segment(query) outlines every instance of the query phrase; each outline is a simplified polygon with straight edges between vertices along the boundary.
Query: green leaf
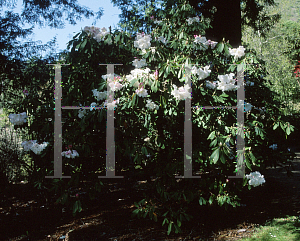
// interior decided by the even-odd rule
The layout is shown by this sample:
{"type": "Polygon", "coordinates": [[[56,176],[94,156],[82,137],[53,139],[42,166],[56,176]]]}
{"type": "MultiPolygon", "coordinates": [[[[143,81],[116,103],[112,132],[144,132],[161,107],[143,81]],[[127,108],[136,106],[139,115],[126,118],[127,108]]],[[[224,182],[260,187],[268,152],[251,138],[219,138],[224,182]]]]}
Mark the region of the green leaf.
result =
{"type": "Polygon", "coordinates": [[[279,125],[277,124],[279,123],[275,123],[273,127],[273,130],[276,130],[279,125]]]}
{"type": "Polygon", "coordinates": [[[211,140],[215,138],[215,131],[212,131],[208,137],[207,139],[211,139],[211,140]]]}
{"type": "Polygon", "coordinates": [[[229,49],[226,43],[224,47],[225,55],[228,56],[230,55],[229,49]]]}
{"type": "Polygon", "coordinates": [[[252,168],[251,165],[249,161],[249,158],[245,158],[246,160],[246,165],[252,172],[252,168]]]}
{"type": "Polygon", "coordinates": [[[178,73],[178,79],[180,79],[182,74],[182,70],[181,67],[178,73]]]}
{"type": "Polygon", "coordinates": [[[170,234],[172,229],[172,224],[174,223],[170,222],[168,228],[167,236],[168,235],[170,234]]]}
{"type": "Polygon", "coordinates": [[[222,43],[216,44],[219,45],[215,47],[217,47],[217,51],[220,53],[223,51],[224,47],[224,43],[220,42],[222,43]]]}
{"type": "Polygon", "coordinates": [[[168,219],[166,218],[164,218],[164,222],[163,220],[162,226],[167,222],[168,224],[168,219]]]}
{"type": "Polygon", "coordinates": [[[213,202],[213,196],[210,196],[209,200],[209,204],[212,204],[213,202]]]}
{"type": "Polygon", "coordinates": [[[85,40],[81,43],[80,48],[83,49],[84,49],[87,43],[87,39],[83,39],[85,40]]]}
{"type": "Polygon", "coordinates": [[[202,197],[200,197],[199,202],[200,205],[206,205],[206,200],[202,197]]]}
{"type": "Polygon", "coordinates": [[[212,160],[215,165],[219,159],[220,151],[218,147],[212,154],[210,158],[211,162],[212,160]]]}
{"type": "Polygon", "coordinates": [[[178,218],[177,220],[177,226],[180,227],[181,227],[181,222],[178,218]]]}
{"type": "Polygon", "coordinates": [[[286,134],[289,135],[290,135],[291,131],[289,125],[286,129],[286,134]]]}

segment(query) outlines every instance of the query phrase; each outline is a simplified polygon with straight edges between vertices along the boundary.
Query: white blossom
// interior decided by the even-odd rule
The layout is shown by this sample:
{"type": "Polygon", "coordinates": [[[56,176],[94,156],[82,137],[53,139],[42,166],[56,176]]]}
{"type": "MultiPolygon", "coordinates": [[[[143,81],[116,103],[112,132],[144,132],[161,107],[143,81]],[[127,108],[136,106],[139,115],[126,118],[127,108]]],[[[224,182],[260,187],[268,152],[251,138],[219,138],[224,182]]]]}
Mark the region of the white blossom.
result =
{"type": "Polygon", "coordinates": [[[21,144],[25,151],[29,151],[33,145],[34,144],[38,141],[36,140],[31,140],[29,141],[25,141],[21,143],[23,144],[21,144]]]}
{"type": "Polygon", "coordinates": [[[183,100],[187,98],[190,98],[191,100],[191,93],[189,91],[190,88],[188,84],[187,84],[185,85],[183,86],[185,87],[179,87],[179,88],[175,85],[173,85],[174,90],[172,90],[171,94],[178,100],[183,100]]]}
{"type": "Polygon", "coordinates": [[[136,92],[139,97],[144,97],[144,98],[148,96],[147,90],[144,88],[142,87],[138,89],[137,88],[136,92]]]}
{"type": "Polygon", "coordinates": [[[143,67],[146,66],[147,66],[146,60],[144,59],[138,60],[140,59],[135,59],[132,64],[135,68],[139,68],[138,69],[143,67]]]}
{"type": "Polygon", "coordinates": [[[168,41],[165,37],[161,36],[159,37],[154,38],[158,41],[160,41],[164,44],[167,44],[168,42],[168,41]]]}
{"type": "Polygon", "coordinates": [[[195,22],[199,22],[200,20],[200,19],[197,15],[196,17],[190,18],[190,17],[186,20],[188,23],[188,25],[190,25],[194,23],[195,22]]]}
{"type": "Polygon", "coordinates": [[[239,46],[239,48],[232,48],[234,49],[229,48],[229,51],[232,56],[234,56],[234,59],[236,59],[240,58],[245,55],[244,50],[245,52],[245,48],[243,46],[239,46]]]}
{"type": "Polygon", "coordinates": [[[218,75],[218,79],[219,79],[217,88],[218,90],[227,91],[236,90],[238,86],[234,84],[236,83],[235,79],[233,79],[234,74],[232,73],[224,75],[218,75]]]}
{"type": "Polygon", "coordinates": [[[95,90],[92,90],[93,94],[97,99],[97,101],[99,101],[103,99],[106,99],[107,97],[107,91],[101,92],[100,93],[97,89],[93,89],[95,90]]]}
{"type": "Polygon", "coordinates": [[[35,144],[34,142],[30,149],[37,155],[40,155],[43,150],[47,147],[48,143],[49,142],[44,142],[41,144],[39,144],[35,142],[35,144]]]}
{"type": "Polygon", "coordinates": [[[265,181],[263,174],[262,176],[258,171],[255,172],[253,172],[247,175],[246,176],[247,179],[251,179],[249,181],[249,185],[251,185],[255,187],[256,187],[266,182],[265,181]]]}
{"type": "Polygon", "coordinates": [[[86,109],[82,109],[84,110],[80,109],[78,112],[78,116],[79,118],[83,118],[86,113],[86,109]]]}
{"type": "Polygon", "coordinates": [[[277,144],[274,144],[270,146],[268,147],[274,150],[277,150],[278,147],[277,144]]]}
{"type": "Polygon", "coordinates": [[[210,82],[212,81],[206,81],[206,87],[211,89],[215,89],[217,86],[218,82],[216,81],[210,82]]]}
{"type": "Polygon", "coordinates": [[[151,38],[151,36],[150,35],[146,35],[143,33],[138,33],[136,37],[136,41],[134,41],[134,47],[139,48],[142,50],[147,49],[151,47],[151,42],[150,44],[151,38]]]}
{"type": "Polygon", "coordinates": [[[195,66],[193,66],[191,70],[191,73],[195,75],[197,74],[199,78],[199,80],[202,80],[206,78],[210,75],[211,70],[209,70],[209,67],[211,66],[206,66],[202,69],[203,68],[198,68],[195,66]]]}
{"type": "Polygon", "coordinates": [[[146,100],[147,102],[146,107],[150,110],[154,110],[154,109],[158,110],[159,108],[158,104],[157,106],[150,98],[150,100],[146,100]]]}
{"type": "Polygon", "coordinates": [[[10,114],[9,117],[12,124],[17,125],[21,125],[27,122],[26,118],[28,118],[27,114],[25,113],[27,112],[22,112],[24,113],[16,114],[10,114]]]}
{"type": "Polygon", "coordinates": [[[93,102],[94,103],[91,103],[90,111],[94,110],[95,108],[96,105],[97,107],[97,103],[93,102]]]}
{"type": "Polygon", "coordinates": [[[75,150],[67,150],[69,151],[65,151],[61,153],[62,156],[66,156],[65,157],[74,159],[76,156],[79,156],[78,152],[75,150]]]}

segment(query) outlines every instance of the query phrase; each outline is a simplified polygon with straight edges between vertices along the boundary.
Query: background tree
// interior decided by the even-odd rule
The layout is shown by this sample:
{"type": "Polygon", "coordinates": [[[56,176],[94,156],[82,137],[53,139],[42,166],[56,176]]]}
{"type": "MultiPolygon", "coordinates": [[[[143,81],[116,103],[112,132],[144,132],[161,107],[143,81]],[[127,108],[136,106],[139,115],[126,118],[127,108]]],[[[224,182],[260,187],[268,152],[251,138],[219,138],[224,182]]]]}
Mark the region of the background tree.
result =
{"type": "MultiPolygon", "coordinates": [[[[241,45],[241,34],[243,25],[248,25],[253,27],[256,31],[261,28],[268,30],[279,18],[279,14],[269,15],[264,14],[263,9],[265,5],[273,5],[275,4],[273,0],[266,0],[260,1],[248,0],[244,1],[236,0],[228,0],[224,1],[212,0],[207,1],[201,0],[189,0],[188,2],[192,5],[195,10],[207,20],[210,20],[211,28],[206,30],[206,37],[219,42],[224,38],[234,47],[241,45]]],[[[151,15],[146,14],[152,12],[155,18],[160,9],[170,9],[178,5],[178,0],[163,0],[158,2],[141,0],[130,1],[116,0],[111,0],[113,4],[121,9],[122,13],[120,16],[120,26],[124,29],[130,29],[134,21],[138,21],[134,26],[134,32],[138,28],[142,29],[145,24],[149,22],[149,18],[151,15]]],[[[195,34],[201,34],[196,32],[195,32],[195,34]]],[[[263,35],[266,32],[262,32],[263,35]]]]}
{"type": "Polygon", "coordinates": [[[260,26],[261,31],[257,31],[253,27],[245,26],[243,32],[243,41],[248,46],[254,49],[261,57],[265,62],[268,73],[265,78],[268,80],[268,85],[277,95],[276,99],[281,103],[282,107],[281,109],[283,113],[288,114],[299,112],[299,96],[300,88],[299,84],[296,80],[294,72],[294,67],[300,59],[300,50],[299,46],[300,40],[300,22],[299,5],[299,1],[293,0],[287,0],[285,1],[277,1],[278,6],[269,6],[264,9],[266,15],[280,14],[281,18],[267,34],[263,35],[260,33],[266,31],[260,26]]]}

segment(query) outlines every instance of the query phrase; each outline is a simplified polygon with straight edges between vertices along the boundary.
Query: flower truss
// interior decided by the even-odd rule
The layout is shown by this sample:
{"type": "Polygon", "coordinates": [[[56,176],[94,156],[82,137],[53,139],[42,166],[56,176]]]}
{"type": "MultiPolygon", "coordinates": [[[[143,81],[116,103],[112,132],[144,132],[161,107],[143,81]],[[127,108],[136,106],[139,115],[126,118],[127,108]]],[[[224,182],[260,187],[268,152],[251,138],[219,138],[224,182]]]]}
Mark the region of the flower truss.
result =
{"type": "Polygon", "coordinates": [[[191,94],[189,90],[190,88],[188,84],[184,85],[184,87],[179,87],[179,88],[175,85],[173,85],[174,89],[175,90],[172,90],[171,94],[178,100],[185,100],[186,98],[190,98],[191,100],[191,94]]]}
{"type": "MultiPolygon", "coordinates": [[[[100,28],[92,26],[90,27],[86,26],[83,31],[91,35],[97,42],[104,41],[106,35],[110,34],[109,33],[106,28],[102,28],[100,32],[100,28]]],[[[113,42],[108,43],[110,44],[113,42]]]]}
{"type": "Polygon", "coordinates": [[[150,35],[146,35],[143,33],[138,33],[136,37],[136,41],[134,41],[134,47],[140,48],[141,50],[150,48],[151,46],[151,42],[150,44],[151,38],[151,36],[150,35]]]}
{"type": "Polygon", "coordinates": [[[217,87],[218,90],[227,91],[235,90],[240,86],[235,85],[236,80],[232,78],[236,74],[231,73],[230,74],[222,75],[218,75],[218,79],[219,79],[217,87]]]}
{"type": "Polygon", "coordinates": [[[27,151],[32,150],[36,155],[40,155],[43,150],[47,147],[48,143],[49,142],[44,142],[41,144],[39,144],[38,145],[37,140],[32,140],[28,141],[21,142],[23,143],[21,144],[23,147],[25,151],[27,151]]]}
{"type": "Polygon", "coordinates": [[[141,60],[136,58],[133,62],[132,65],[136,68],[143,68],[141,67],[147,66],[146,60],[145,59],[141,59],[141,60]]]}
{"type": "Polygon", "coordinates": [[[154,24],[160,25],[159,24],[163,22],[160,20],[156,20],[158,19],[154,20],[154,24]]]}
{"type": "Polygon", "coordinates": [[[162,42],[163,44],[167,44],[168,42],[168,41],[165,37],[161,36],[159,37],[155,37],[155,40],[162,42]]]}
{"type": "Polygon", "coordinates": [[[210,75],[211,70],[209,70],[209,66],[205,66],[202,70],[202,68],[198,68],[195,66],[193,66],[191,70],[191,73],[195,75],[197,74],[199,78],[199,80],[202,80],[206,78],[210,75]]]}
{"type": "Polygon", "coordinates": [[[75,150],[67,150],[69,151],[65,151],[61,153],[62,156],[66,156],[65,157],[74,159],[76,156],[79,156],[78,152],[75,150]]]}
{"type": "Polygon", "coordinates": [[[190,18],[189,17],[186,21],[188,22],[188,25],[191,25],[195,22],[199,22],[200,20],[200,19],[197,15],[196,17],[190,18]]]}
{"type": "Polygon", "coordinates": [[[194,43],[199,44],[205,45],[200,49],[204,50],[208,49],[208,46],[211,46],[212,49],[214,49],[218,42],[213,41],[211,40],[207,40],[206,37],[203,36],[202,38],[201,35],[197,36],[198,35],[194,35],[195,38],[194,43]]]}
{"type": "Polygon", "coordinates": [[[151,99],[146,100],[147,102],[146,107],[150,110],[154,110],[154,109],[158,110],[159,108],[159,106],[154,103],[151,99]]]}
{"type": "Polygon", "coordinates": [[[112,92],[113,91],[117,91],[121,89],[124,85],[123,85],[119,83],[123,81],[118,75],[116,78],[115,76],[113,82],[109,77],[107,81],[108,81],[108,85],[110,86],[112,92]]]}
{"type": "Polygon", "coordinates": [[[277,144],[272,144],[274,145],[272,145],[268,147],[274,150],[277,150],[278,146],[277,148],[277,144]]]}
{"type": "Polygon", "coordinates": [[[262,176],[258,171],[255,172],[253,172],[247,175],[246,176],[247,179],[251,179],[249,181],[249,185],[251,185],[255,187],[256,187],[266,182],[265,181],[263,174],[262,176]]]}
{"type": "Polygon", "coordinates": [[[13,125],[21,125],[27,122],[26,118],[28,118],[27,114],[25,113],[27,112],[22,112],[24,113],[16,114],[10,114],[9,116],[10,120],[13,125]]]}
{"type": "Polygon", "coordinates": [[[229,51],[231,55],[233,55],[235,60],[244,56],[245,55],[244,50],[245,52],[245,48],[243,46],[239,46],[239,48],[232,48],[234,49],[229,48],[229,51]]]}
{"type": "Polygon", "coordinates": [[[95,98],[96,96],[97,100],[98,101],[103,100],[107,98],[107,91],[100,92],[96,89],[95,89],[93,90],[92,91],[95,98]]]}

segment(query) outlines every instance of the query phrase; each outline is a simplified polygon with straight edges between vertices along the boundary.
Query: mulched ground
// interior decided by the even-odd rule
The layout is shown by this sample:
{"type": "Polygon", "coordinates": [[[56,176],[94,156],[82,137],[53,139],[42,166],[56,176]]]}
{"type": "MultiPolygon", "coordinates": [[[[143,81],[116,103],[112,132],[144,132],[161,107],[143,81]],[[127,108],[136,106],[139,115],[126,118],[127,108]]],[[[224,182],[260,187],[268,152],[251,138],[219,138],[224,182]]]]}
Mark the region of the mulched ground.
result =
{"type": "Polygon", "coordinates": [[[286,172],[278,172],[279,168],[266,170],[265,177],[266,183],[243,194],[242,199],[243,206],[231,211],[227,212],[218,207],[211,206],[203,208],[198,205],[191,207],[194,218],[191,222],[185,224],[182,234],[166,235],[166,226],[161,226],[161,220],[157,223],[147,219],[141,219],[131,218],[131,214],[134,209],[133,203],[142,199],[142,192],[133,187],[139,184],[130,182],[123,179],[116,179],[112,181],[108,191],[94,201],[89,201],[87,207],[75,218],[67,211],[63,210],[60,205],[54,205],[52,200],[46,201],[43,194],[38,191],[29,190],[28,184],[14,184],[2,198],[0,205],[0,240],[67,240],[71,241],[96,240],[237,240],[252,234],[258,225],[262,225],[268,220],[289,215],[300,216],[300,152],[297,158],[294,162],[295,169],[292,177],[287,177],[286,172]]]}

